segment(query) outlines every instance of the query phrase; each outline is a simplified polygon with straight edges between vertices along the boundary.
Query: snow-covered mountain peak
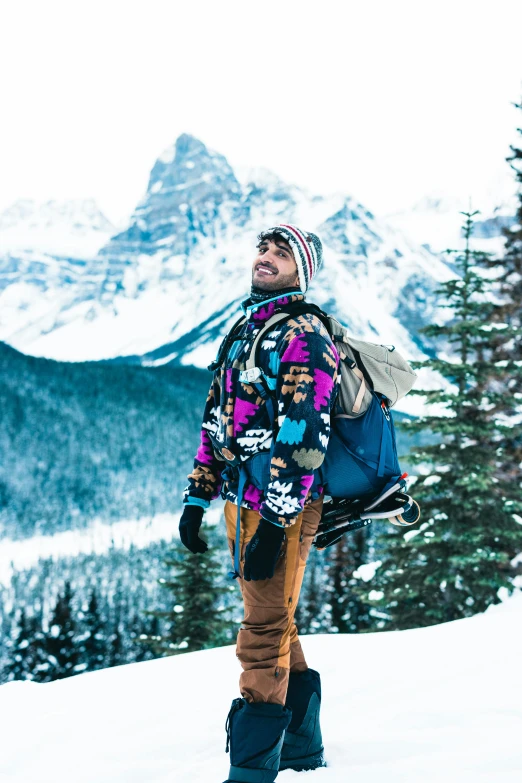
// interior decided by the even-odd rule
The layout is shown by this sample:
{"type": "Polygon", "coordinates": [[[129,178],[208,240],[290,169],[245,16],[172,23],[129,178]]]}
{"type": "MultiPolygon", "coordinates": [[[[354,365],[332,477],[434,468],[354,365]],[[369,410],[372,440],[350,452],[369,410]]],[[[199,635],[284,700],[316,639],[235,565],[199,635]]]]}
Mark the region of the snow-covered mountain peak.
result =
{"type": "Polygon", "coordinates": [[[224,156],[206,147],[204,143],[192,135],[185,133],[179,136],[174,145],[166,149],[156,162],[151,172],[145,200],[152,195],[169,191],[180,191],[199,184],[209,185],[216,187],[226,184],[228,189],[240,188],[232,169],[224,156]]]}
{"type": "Polygon", "coordinates": [[[269,168],[262,166],[255,166],[237,165],[234,169],[238,181],[245,187],[255,187],[277,188],[285,185],[281,177],[269,168]]]}

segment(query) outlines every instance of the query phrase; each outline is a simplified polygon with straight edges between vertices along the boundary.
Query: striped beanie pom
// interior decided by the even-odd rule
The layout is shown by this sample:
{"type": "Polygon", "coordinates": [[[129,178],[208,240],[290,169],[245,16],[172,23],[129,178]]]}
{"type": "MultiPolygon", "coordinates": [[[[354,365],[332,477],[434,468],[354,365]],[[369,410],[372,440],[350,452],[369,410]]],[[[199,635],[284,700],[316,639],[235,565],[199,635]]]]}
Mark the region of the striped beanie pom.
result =
{"type": "Polygon", "coordinates": [[[280,224],[263,231],[259,236],[260,241],[267,235],[276,233],[282,236],[288,243],[296,260],[300,286],[302,293],[306,292],[313,278],[321,266],[323,258],[322,253],[322,245],[321,241],[317,235],[310,232],[303,231],[296,226],[291,224],[280,224]]]}

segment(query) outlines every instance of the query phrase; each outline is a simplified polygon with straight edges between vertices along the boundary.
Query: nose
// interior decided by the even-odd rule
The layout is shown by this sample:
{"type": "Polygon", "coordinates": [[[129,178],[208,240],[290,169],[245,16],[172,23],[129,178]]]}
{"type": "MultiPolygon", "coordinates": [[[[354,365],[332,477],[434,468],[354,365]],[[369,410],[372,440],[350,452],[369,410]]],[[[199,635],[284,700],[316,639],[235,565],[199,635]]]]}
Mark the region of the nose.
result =
{"type": "Polygon", "coordinates": [[[273,263],[277,262],[278,258],[275,252],[273,251],[269,248],[267,248],[261,255],[264,260],[269,261],[273,263]]]}

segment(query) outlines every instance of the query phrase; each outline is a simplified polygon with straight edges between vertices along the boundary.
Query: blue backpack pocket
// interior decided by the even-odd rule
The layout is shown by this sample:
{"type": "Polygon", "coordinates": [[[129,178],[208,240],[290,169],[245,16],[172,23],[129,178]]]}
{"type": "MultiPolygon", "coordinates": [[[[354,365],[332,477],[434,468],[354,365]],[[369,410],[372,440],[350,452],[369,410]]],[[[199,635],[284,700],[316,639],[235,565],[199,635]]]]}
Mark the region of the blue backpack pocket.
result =
{"type": "Polygon", "coordinates": [[[356,498],[374,494],[379,491],[392,479],[401,475],[398,459],[393,421],[384,397],[376,392],[372,392],[373,398],[365,414],[356,418],[341,416],[332,417],[330,437],[324,461],[320,469],[326,493],[336,498],[356,498]]]}

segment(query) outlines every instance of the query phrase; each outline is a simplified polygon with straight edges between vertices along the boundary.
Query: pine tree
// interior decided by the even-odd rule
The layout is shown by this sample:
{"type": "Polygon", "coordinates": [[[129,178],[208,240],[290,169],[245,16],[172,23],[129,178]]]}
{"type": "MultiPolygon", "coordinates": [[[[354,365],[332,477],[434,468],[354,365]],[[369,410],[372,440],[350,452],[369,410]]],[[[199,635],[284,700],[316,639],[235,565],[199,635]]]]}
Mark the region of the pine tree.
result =
{"type": "Polygon", "coordinates": [[[46,653],[45,674],[41,679],[46,681],[64,678],[75,674],[82,670],[80,657],[80,647],[77,636],[77,627],[72,605],[73,595],[70,581],[66,580],[63,595],[59,595],[49,623],[49,627],[45,642],[46,653]]]}
{"type": "Polygon", "coordinates": [[[124,642],[121,630],[121,625],[119,621],[119,614],[118,614],[108,641],[109,645],[108,650],[108,667],[120,665],[127,662],[125,659],[124,642]]]}
{"type": "Polygon", "coordinates": [[[419,466],[421,474],[413,488],[414,497],[420,503],[422,515],[419,523],[406,532],[388,527],[378,542],[382,564],[363,591],[368,601],[386,618],[380,625],[388,629],[404,629],[458,619],[483,611],[490,605],[499,602],[499,590],[512,591],[513,568],[509,565],[513,552],[520,548],[522,529],[513,512],[520,502],[520,484],[498,473],[507,426],[496,416],[501,400],[508,407],[517,405],[503,384],[503,370],[492,360],[500,334],[507,345],[517,330],[507,324],[499,330],[491,330],[491,318],[496,306],[491,296],[491,282],[477,271],[477,264],[484,262],[486,254],[470,249],[474,213],[467,212],[464,227],[465,251],[449,250],[460,276],[441,285],[439,290],[452,316],[446,324],[432,324],[423,331],[448,347],[448,355],[414,363],[415,368],[429,368],[438,372],[448,382],[445,388],[417,391],[433,406],[428,413],[401,426],[414,433],[427,429],[437,436],[437,442],[420,447],[410,455],[410,461],[419,466]]]}
{"type": "MultiPolygon", "coordinates": [[[[519,328],[515,334],[512,350],[514,355],[518,360],[522,360],[522,222],[522,147],[517,147],[510,145],[511,154],[506,158],[515,174],[518,185],[518,205],[515,226],[504,228],[503,233],[506,239],[504,256],[501,261],[502,275],[498,278],[501,285],[501,292],[504,297],[500,315],[505,316],[511,326],[519,328]]],[[[522,101],[519,105],[515,102],[514,106],[522,112],[522,101]]],[[[522,127],[518,127],[517,131],[522,138],[522,127]]]]}
{"type": "MultiPolygon", "coordinates": [[[[518,206],[514,225],[501,230],[505,238],[504,253],[499,257],[482,259],[482,264],[494,272],[494,291],[497,304],[492,313],[492,319],[498,330],[492,359],[502,373],[501,381],[506,393],[497,403],[497,414],[504,417],[509,427],[505,429],[500,455],[501,474],[520,484],[522,479],[520,467],[522,463],[522,429],[519,425],[522,411],[522,378],[520,370],[522,362],[522,148],[510,145],[511,153],[506,159],[514,173],[518,187],[518,206]],[[508,325],[512,333],[511,340],[504,339],[503,325],[508,325]],[[512,404],[515,399],[517,404],[512,404]]],[[[522,103],[513,105],[522,112],[522,103]]],[[[516,130],[522,137],[522,126],[516,130]]],[[[518,513],[522,515],[522,508],[518,507],[518,513]]]]}
{"type": "Polygon", "coordinates": [[[121,580],[118,580],[115,588],[108,634],[108,668],[129,662],[126,658],[126,652],[127,644],[125,638],[122,605],[123,607],[123,592],[121,580]]]}
{"type": "Polygon", "coordinates": [[[368,614],[368,608],[361,599],[357,591],[358,584],[352,575],[364,561],[367,549],[367,530],[361,530],[345,536],[331,549],[330,560],[326,568],[327,574],[327,588],[331,610],[331,631],[339,633],[356,633],[369,629],[370,621],[368,614]]]}
{"type": "Polygon", "coordinates": [[[332,622],[331,618],[332,607],[329,602],[331,595],[329,591],[330,577],[328,570],[328,561],[324,562],[325,557],[329,554],[321,552],[312,547],[309,554],[300,595],[296,609],[295,620],[300,635],[308,634],[327,633],[331,631],[332,622]]]}
{"type": "Polygon", "coordinates": [[[130,643],[129,648],[129,655],[133,661],[139,662],[152,659],[156,657],[155,652],[150,646],[142,643],[143,638],[155,639],[161,634],[161,623],[159,617],[153,616],[148,619],[143,617],[138,611],[132,617],[130,625],[129,639],[130,643]]]}
{"type": "Polygon", "coordinates": [[[4,669],[4,679],[9,680],[39,680],[41,676],[41,668],[45,663],[45,638],[42,628],[41,616],[37,614],[28,615],[22,607],[15,631],[14,639],[9,647],[9,659],[4,669]]]}
{"type": "Polygon", "coordinates": [[[161,619],[164,631],[155,635],[142,635],[140,642],[148,646],[158,655],[169,655],[194,651],[230,643],[233,637],[234,627],[229,617],[231,610],[227,597],[231,591],[235,591],[235,586],[223,584],[223,568],[216,549],[211,545],[205,554],[189,554],[178,541],[173,549],[173,556],[165,560],[165,565],[172,569],[172,576],[168,579],[161,578],[158,583],[172,594],[169,598],[170,608],[165,611],[150,611],[145,614],[161,619]]]}
{"type": "Polygon", "coordinates": [[[105,668],[108,664],[108,641],[106,637],[106,619],[102,614],[100,607],[97,591],[93,588],[90,595],[87,610],[83,618],[84,633],[78,640],[79,654],[83,670],[90,671],[105,668]]]}

